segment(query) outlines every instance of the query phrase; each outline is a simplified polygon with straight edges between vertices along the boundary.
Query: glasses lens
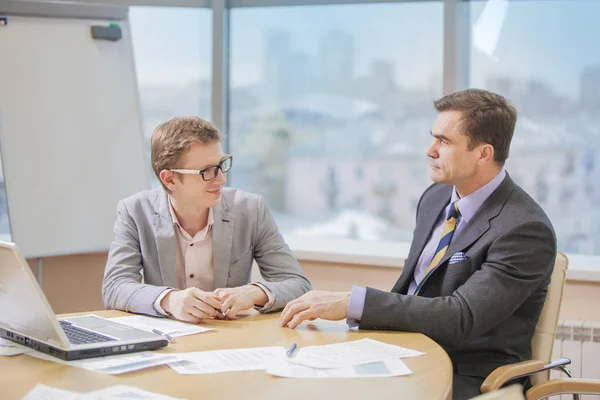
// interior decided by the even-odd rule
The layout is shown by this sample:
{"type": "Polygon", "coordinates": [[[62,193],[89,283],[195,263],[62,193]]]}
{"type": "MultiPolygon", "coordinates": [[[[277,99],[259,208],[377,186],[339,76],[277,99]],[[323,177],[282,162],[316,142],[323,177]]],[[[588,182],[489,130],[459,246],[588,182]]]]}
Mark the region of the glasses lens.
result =
{"type": "Polygon", "coordinates": [[[206,181],[212,180],[213,178],[214,180],[217,175],[218,171],[218,166],[216,166],[207,169],[203,171],[203,179],[206,181]]]}
{"type": "Polygon", "coordinates": [[[220,166],[222,170],[224,173],[229,171],[231,169],[232,163],[232,157],[228,157],[221,162],[220,166]]]}

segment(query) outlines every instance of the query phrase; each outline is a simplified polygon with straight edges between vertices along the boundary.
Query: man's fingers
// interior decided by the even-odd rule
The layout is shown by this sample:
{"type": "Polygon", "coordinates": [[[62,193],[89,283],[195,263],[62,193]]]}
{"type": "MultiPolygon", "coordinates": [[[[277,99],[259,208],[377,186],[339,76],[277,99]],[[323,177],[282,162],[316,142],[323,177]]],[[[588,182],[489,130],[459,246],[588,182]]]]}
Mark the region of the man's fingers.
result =
{"type": "Polygon", "coordinates": [[[297,303],[290,306],[291,307],[286,307],[287,311],[283,312],[281,317],[280,324],[283,328],[283,326],[287,326],[290,321],[292,320],[295,315],[311,307],[307,304],[303,303],[297,303]]]}
{"type": "Polygon", "coordinates": [[[216,289],[216,290],[212,292],[214,296],[217,300],[222,302],[224,299],[224,297],[227,293],[227,291],[223,289],[216,289]]]}
{"type": "Polygon", "coordinates": [[[192,321],[194,318],[198,321],[194,321],[197,323],[200,322],[204,319],[209,317],[209,315],[200,310],[195,307],[187,305],[185,305],[182,309],[184,316],[185,314],[189,315],[190,319],[188,320],[192,321]]]}
{"type": "Polygon", "coordinates": [[[284,318],[289,314],[289,312],[290,308],[297,304],[301,301],[300,298],[297,298],[287,303],[282,312],[280,316],[280,324],[281,326],[285,326],[287,323],[289,321],[286,321],[286,323],[283,323],[284,318]]]}
{"type": "Polygon", "coordinates": [[[230,297],[224,301],[222,311],[226,312],[227,318],[231,318],[232,319],[236,317],[237,313],[241,311],[241,309],[240,302],[234,297],[230,297]]]}
{"type": "MultiPolygon", "coordinates": [[[[186,306],[197,310],[201,312],[202,314],[201,318],[205,318],[212,317],[216,316],[217,313],[215,309],[211,306],[207,304],[200,300],[194,298],[194,299],[186,304],[186,306]]],[[[196,314],[192,314],[198,316],[197,312],[196,314]]]]}
{"type": "Polygon", "coordinates": [[[217,310],[212,306],[202,301],[198,301],[198,303],[194,305],[197,308],[212,317],[216,317],[219,314],[217,310]]]}
{"type": "Polygon", "coordinates": [[[303,311],[295,315],[292,319],[288,324],[287,326],[292,329],[296,327],[301,323],[306,320],[312,320],[316,319],[315,313],[314,309],[309,308],[309,309],[303,311]]]}
{"type": "Polygon", "coordinates": [[[217,312],[217,314],[215,318],[221,320],[227,319],[226,318],[226,316],[222,314],[217,312]]]}
{"type": "Polygon", "coordinates": [[[197,290],[193,292],[195,297],[205,303],[209,305],[215,309],[219,309],[222,307],[222,303],[215,297],[217,296],[212,293],[208,293],[197,289],[197,290]]]}

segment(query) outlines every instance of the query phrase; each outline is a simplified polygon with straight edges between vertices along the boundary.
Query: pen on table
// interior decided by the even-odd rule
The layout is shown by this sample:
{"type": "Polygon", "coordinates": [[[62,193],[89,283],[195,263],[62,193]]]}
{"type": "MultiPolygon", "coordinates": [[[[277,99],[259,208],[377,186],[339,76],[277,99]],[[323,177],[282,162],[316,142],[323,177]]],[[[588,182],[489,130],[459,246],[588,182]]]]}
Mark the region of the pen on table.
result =
{"type": "Polygon", "coordinates": [[[289,348],[286,353],[286,357],[291,358],[293,357],[294,353],[298,347],[296,343],[295,343],[289,348]]]}
{"type": "Polygon", "coordinates": [[[152,333],[153,332],[160,335],[164,337],[170,342],[174,343],[175,341],[175,339],[170,335],[157,329],[152,329],[152,333]]]}

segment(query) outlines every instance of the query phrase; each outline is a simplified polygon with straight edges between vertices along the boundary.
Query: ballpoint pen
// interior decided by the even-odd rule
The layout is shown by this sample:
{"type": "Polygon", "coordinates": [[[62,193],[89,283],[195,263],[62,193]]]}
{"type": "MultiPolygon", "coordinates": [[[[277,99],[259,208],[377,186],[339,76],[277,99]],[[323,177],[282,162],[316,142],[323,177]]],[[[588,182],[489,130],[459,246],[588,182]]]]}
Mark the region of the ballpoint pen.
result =
{"type": "Polygon", "coordinates": [[[286,357],[291,358],[294,356],[294,352],[296,351],[297,347],[298,347],[296,343],[295,343],[289,348],[286,353],[286,357]]]}
{"type": "Polygon", "coordinates": [[[169,342],[174,343],[175,343],[175,339],[170,335],[157,329],[152,329],[152,333],[153,332],[162,336],[166,338],[169,342]]]}
{"type": "Polygon", "coordinates": [[[216,308],[218,309],[214,309],[218,312],[222,315],[222,316],[227,317],[227,312],[230,310],[226,310],[224,313],[221,309],[216,308]]]}

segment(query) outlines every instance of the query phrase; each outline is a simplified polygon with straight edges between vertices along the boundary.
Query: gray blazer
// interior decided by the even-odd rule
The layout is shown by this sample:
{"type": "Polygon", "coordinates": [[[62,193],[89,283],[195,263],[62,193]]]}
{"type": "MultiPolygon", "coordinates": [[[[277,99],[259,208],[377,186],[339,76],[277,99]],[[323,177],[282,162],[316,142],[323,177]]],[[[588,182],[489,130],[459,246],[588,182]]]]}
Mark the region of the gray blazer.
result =
{"type": "Polygon", "coordinates": [[[417,209],[417,222],[411,247],[403,272],[390,293],[367,287],[366,301],[360,325],[360,329],[388,329],[423,333],[442,345],[452,359],[455,373],[483,378],[500,365],[531,359],[531,341],[545,298],[556,254],[556,241],[552,225],[538,204],[507,176],[501,184],[484,203],[461,233],[454,238],[437,268],[423,286],[419,297],[406,295],[419,257],[432,232],[436,220],[450,200],[453,187],[434,183],[422,196],[417,209]],[[464,252],[468,260],[448,265],[449,258],[457,252],[464,252]]]}
{"type": "MultiPolygon", "coordinates": [[[[167,194],[161,187],[153,190],[141,192],[119,202],[117,209],[117,218],[114,228],[115,236],[110,248],[102,288],[104,304],[107,309],[117,309],[154,316],[158,315],[153,306],[155,300],[166,288],[176,288],[176,240],[173,221],[169,209],[167,194]]],[[[212,229],[214,276],[214,288],[242,286],[250,282],[253,259],[257,263],[266,282],[260,282],[274,293],[275,302],[272,307],[262,311],[269,312],[281,309],[290,301],[310,290],[311,286],[280,233],[262,197],[232,188],[223,188],[221,202],[213,208],[214,222],[212,229]]]]}

